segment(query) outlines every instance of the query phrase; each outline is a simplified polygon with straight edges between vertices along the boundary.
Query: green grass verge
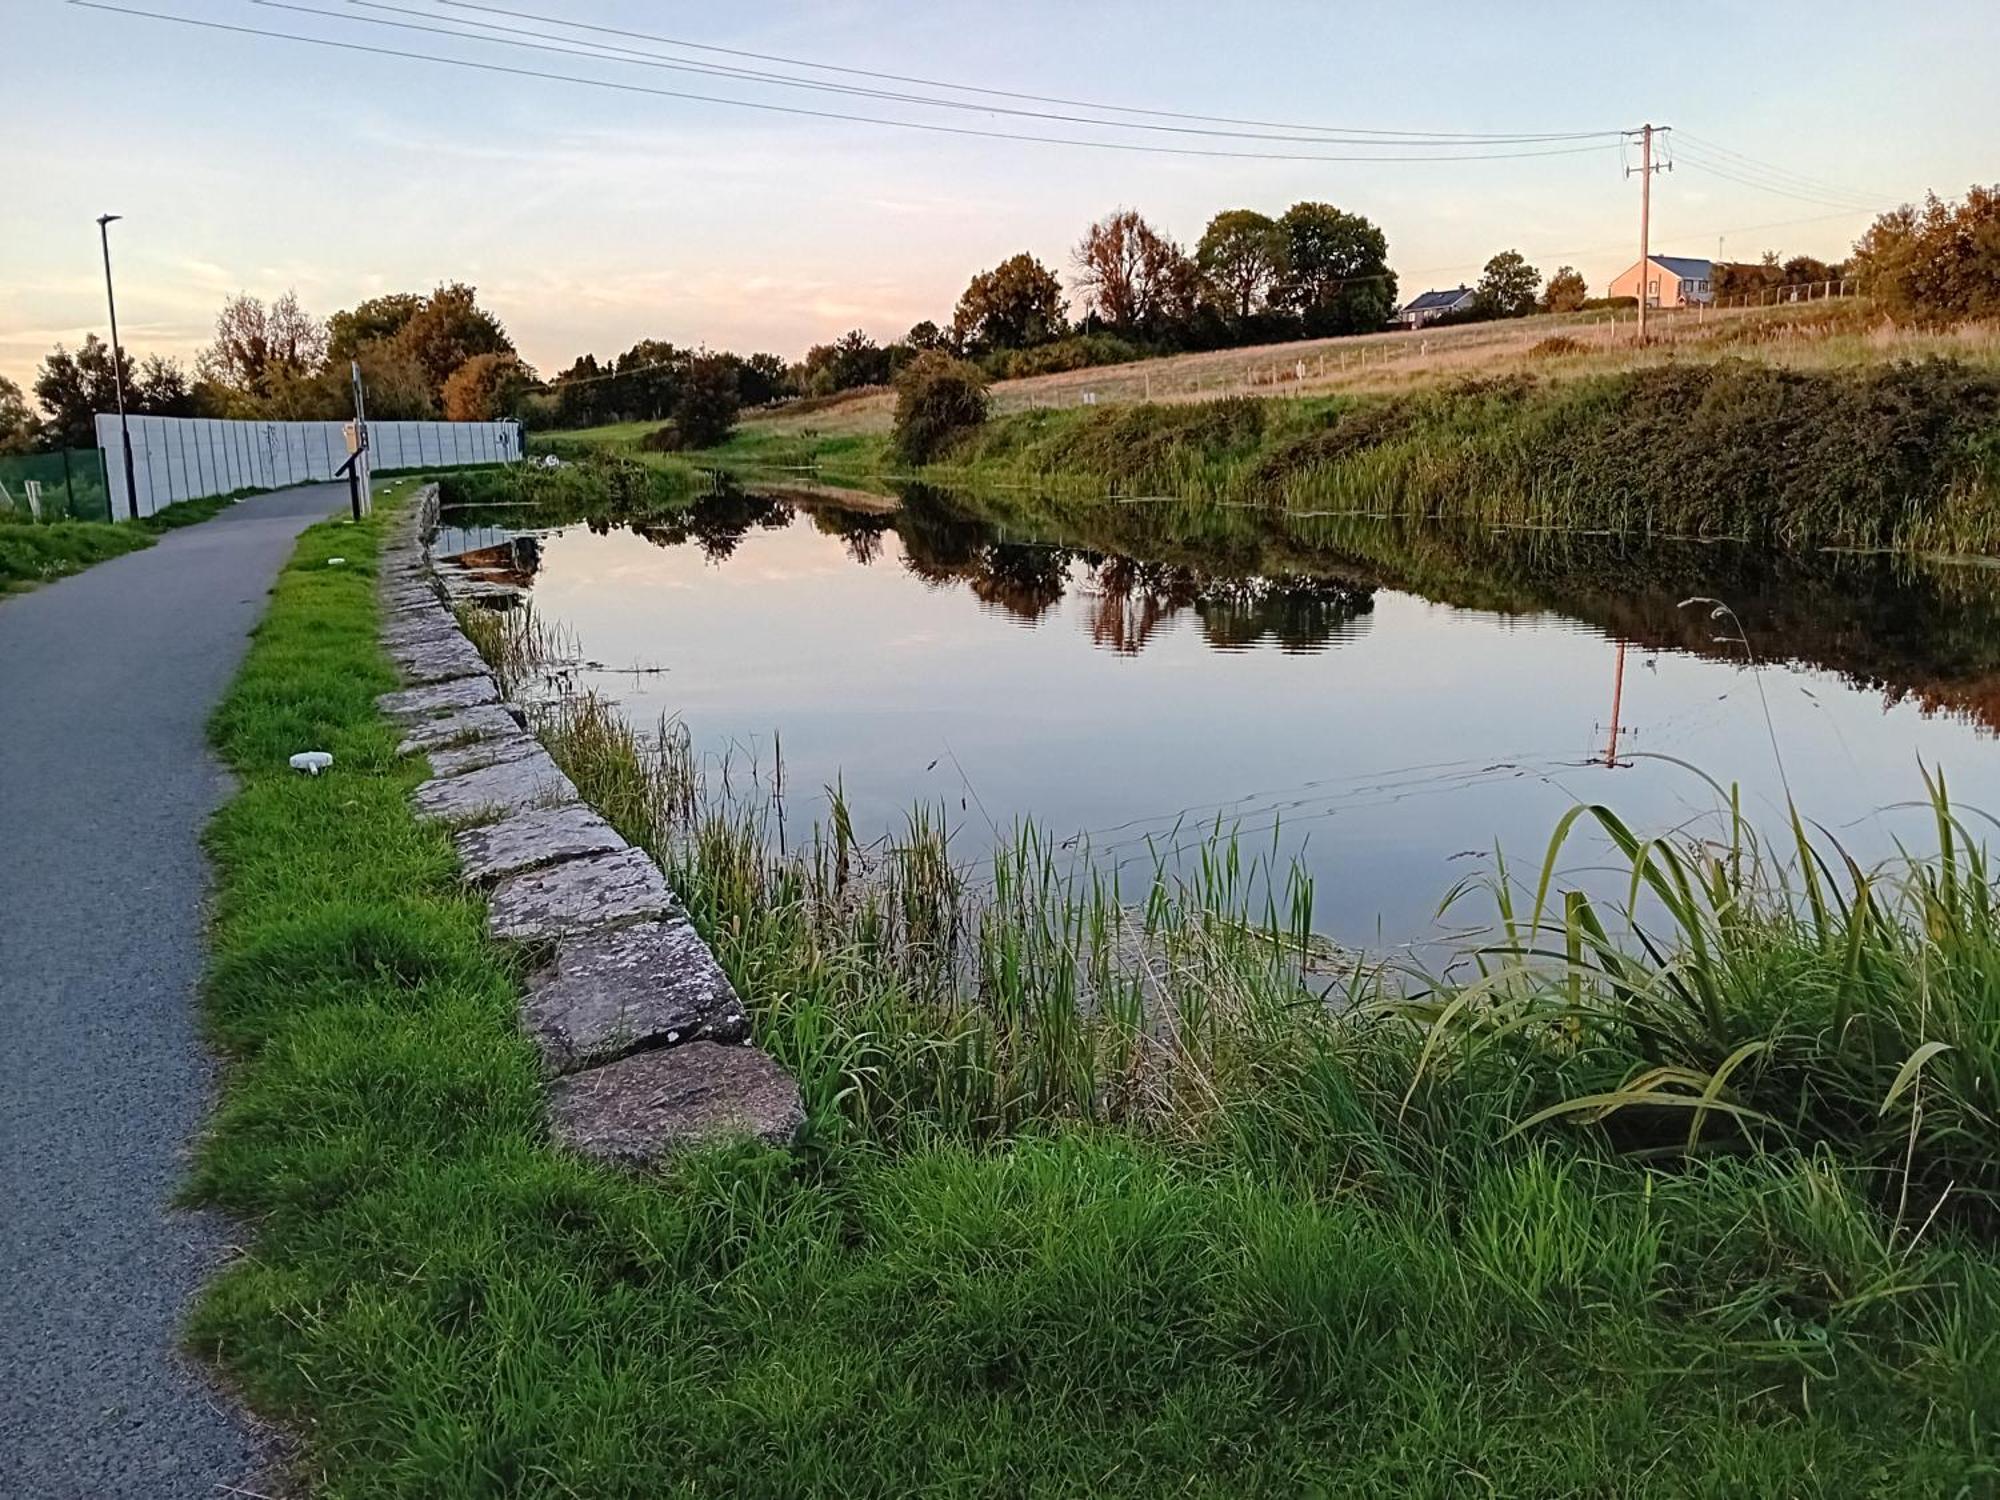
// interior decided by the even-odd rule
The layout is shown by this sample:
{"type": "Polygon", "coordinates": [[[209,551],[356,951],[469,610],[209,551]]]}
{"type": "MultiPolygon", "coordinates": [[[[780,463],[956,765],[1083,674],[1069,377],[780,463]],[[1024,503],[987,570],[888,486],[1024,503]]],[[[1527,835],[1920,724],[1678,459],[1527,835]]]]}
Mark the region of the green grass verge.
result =
{"type": "MultiPolygon", "coordinates": [[[[247,1220],[248,1251],[201,1299],[191,1336],[262,1407],[302,1433],[304,1479],[328,1496],[395,1496],[1525,1494],[1982,1494],[1996,1483],[1992,1422],[2000,1406],[2000,1278],[1984,1245],[1949,1216],[1918,1234],[1883,1215],[1870,1181],[1827,1152],[1724,1153],[1651,1171],[1569,1130],[1505,1138],[1524,1096],[1511,1071],[1464,1057],[1426,1071],[1413,1045],[1289,1050],[1239,1060],[1256,1087],[1169,1113],[1203,1127],[1144,1133],[1084,1124],[1054,1096],[995,1136],[912,1098],[893,1132],[869,1130],[832,1086],[855,1056],[836,1001],[844,986],[873,1008],[902,1079],[981,1070],[897,1029],[896,987],[813,927],[796,887],[747,888],[769,919],[729,934],[728,850],[711,849],[694,899],[749,988],[761,1029],[806,1071],[816,1116],[803,1149],[697,1154],[654,1181],[590,1169],[545,1143],[533,1057],[513,1024],[518,977],[484,938],[480,903],[457,888],[447,838],[411,818],[406,794],[423,769],[398,762],[372,696],[395,681],[374,640],[378,520],[307,531],[212,730],[242,788],[210,830],[218,880],[207,1018],[230,1063],[193,1192],[247,1220]],[[335,752],[330,775],[296,777],[284,757],[308,745],[335,752]]],[[[1030,1043],[1029,1018],[1000,1016],[1001,1033],[1030,1043]]],[[[928,933],[918,901],[897,920],[928,933]]]]}
{"type": "Polygon", "coordinates": [[[153,545],[153,537],[137,529],[92,522],[63,521],[46,524],[0,523],[0,594],[19,591],[82,571],[95,563],[153,545]]]}
{"type": "Polygon", "coordinates": [[[254,490],[176,502],[133,524],[70,521],[36,524],[23,521],[0,521],[0,594],[22,590],[79,572],[91,565],[153,545],[159,535],[206,520],[244,495],[263,492],[254,490]]]}

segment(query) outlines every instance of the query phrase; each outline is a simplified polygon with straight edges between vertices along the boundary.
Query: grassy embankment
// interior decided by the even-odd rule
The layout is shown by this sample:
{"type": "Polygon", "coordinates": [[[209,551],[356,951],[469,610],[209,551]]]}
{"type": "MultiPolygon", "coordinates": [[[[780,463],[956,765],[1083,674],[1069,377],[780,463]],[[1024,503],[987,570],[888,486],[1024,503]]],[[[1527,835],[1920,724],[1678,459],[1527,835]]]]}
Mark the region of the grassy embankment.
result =
{"type": "Polygon", "coordinates": [[[1978,1493],[1993,1486],[2000,1373],[2000,1268],[1993,1253],[1993,1085],[2000,947],[1985,868],[1953,826],[1948,854],[1836,897],[1829,872],[1783,907],[1749,848],[1697,868],[1655,849],[1648,869],[1681,922],[1670,963],[1621,953],[1582,903],[1552,892],[1539,933],[1525,899],[1485,981],[1329,1015],[1309,943],[1225,850],[1196,889],[1120,893],[1055,868],[1031,841],[1003,856],[976,906],[924,827],[887,854],[856,849],[836,822],[801,853],[774,854],[755,810],[714,799],[674,740],[648,747],[587,701],[548,726],[590,795],[661,852],[755,1008],[761,1037],[799,1069],[814,1110],[798,1153],[718,1152],[640,1182],[560,1157],[542,1139],[532,1054],[513,1026],[516,974],[483,940],[479,903],[456,888],[447,839],[408,814],[412,781],[370,700],[394,679],[373,638],[376,522],[307,532],[213,730],[244,785],[211,831],[219,879],[209,1021],[233,1061],[194,1189],[251,1222],[250,1250],[203,1299],[193,1334],[260,1406],[299,1425],[307,1474],[338,1495],[1083,1493],[1978,1493]],[[307,742],[336,752],[331,775],[297,778],[283,757],[307,742]],[[1571,963],[1531,975],[1519,949],[1545,946],[1571,963]]]}
{"type": "MultiPolygon", "coordinates": [[[[1522,374],[1387,396],[1345,396],[1040,410],[993,418],[920,476],[940,483],[1116,499],[1172,496],[1189,501],[1434,520],[1449,524],[1727,538],[1793,551],[1821,547],[1976,553],[2000,550],[2000,371],[1943,361],[1804,373],[1741,360],[1664,366],[1559,381],[1522,374]]],[[[720,448],[671,460],[729,466],[812,465],[832,478],[880,476],[897,471],[884,435],[806,436],[751,422],[720,448]]],[[[630,452],[618,429],[604,429],[594,442],[630,452]]]]}
{"type": "Polygon", "coordinates": [[[25,589],[82,571],[95,563],[152,546],[161,534],[206,520],[252,490],[236,494],[185,500],[163,507],[153,515],[132,523],[65,521],[42,524],[0,517],[0,595],[25,589]]]}

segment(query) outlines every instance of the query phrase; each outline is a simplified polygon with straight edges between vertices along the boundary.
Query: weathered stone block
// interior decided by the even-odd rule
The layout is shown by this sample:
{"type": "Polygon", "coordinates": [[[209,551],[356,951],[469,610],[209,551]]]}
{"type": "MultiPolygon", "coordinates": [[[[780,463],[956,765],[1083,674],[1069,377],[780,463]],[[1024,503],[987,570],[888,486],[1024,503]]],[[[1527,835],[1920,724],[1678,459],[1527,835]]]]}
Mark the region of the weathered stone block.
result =
{"type": "Polygon", "coordinates": [[[435,778],[454,777],[511,761],[519,760],[542,751],[540,745],[526,733],[518,732],[510,736],[497,736],[479,740],[463,745],[436,749],[427,753],[435,778]]]}
{"type": "Polygon", "coordinates": [[[586,930],[678,915],[678,906],[656,864],[640,850],[629,848],[616,852],[576,859],[502,879],[494,889],[488,904],[488,929],[496,938],[527,942],[554,940],[586,930]]]}
{"type": "Polygon", "coordinates": [[[521,722],[511,711],[499,704],[483,704],[471,707],[454,714],[419,721],[409,726],[406,736],[398,746],[398,755],[424,753],[444,746],[490,738],[515,736],[521,733],[521,722]]]}
{"type": "Polygon", "coordinates": [[[678,1047],[639,1052],[612,1063],[555,1080],[550,1087],[550,1120],[557,1141],[594,1159],[635,1167],[653,1166],[675,1150],[731,1138],[753,1138],[774,1145],[790,1144],[804,1124],[805,1114],[796,1082],[767,1055],[754,1047],[700,1042],[678,1047]]]}
{"type": "Polygon", "coordinates": [[[579,797],[572,783],[539,746],[520,757],[454,776],[434,778],[417,787],[412,799],[417,817],[438,820],[465,821],[503,817],[512,813],[576,802],[579,797]]]}
{"type": "Polygon", "coordinates": [[[381,632],[382,643],[393,654],[398,648],[465,640],[452,617],[441,609],[396,616],[381,632]]]}
{"type": "Polygon", "coordinates": [[[459,832],[454,839],[464,877],[474,884],[488,884],[505,877],[565,860],[623,850],[626,842],[598,815],[582,804],[525,813],[459,832]]]}
{"type": "Polygon", "coordinates": [[[495,704],[500,700],[497,685],[489,674],[404,689],[379,696],[375,705],[385,714],[408,722],[412,722],[483,704],[495,704]]]}
{"type": "Polygon", "coordinates": [[[527,598],[527,591],[515,585],[458,574],[445,576],[444,585],[448,599],[452,602],[508,606],[516,605],[527,598]]]}
{"type": "Polygon", "coordinates": [[[563,1074],[597,1066],[646,1048],[703,1040],[734,1043],[749,1036],[748,1019],[735,991],[700,935],[684,917],[566,938],[559,945],[554,963],[530,981],[522,1012],[522,1026],[537,1041],[548,1073],[563,1074]]]}
{"type": "Polygon", "coordinates": [[[472,645],[462,637],[396,645],[388,649],[406,681],[415,684],[433,683],[488,674],[487,664],[472,645]]]}

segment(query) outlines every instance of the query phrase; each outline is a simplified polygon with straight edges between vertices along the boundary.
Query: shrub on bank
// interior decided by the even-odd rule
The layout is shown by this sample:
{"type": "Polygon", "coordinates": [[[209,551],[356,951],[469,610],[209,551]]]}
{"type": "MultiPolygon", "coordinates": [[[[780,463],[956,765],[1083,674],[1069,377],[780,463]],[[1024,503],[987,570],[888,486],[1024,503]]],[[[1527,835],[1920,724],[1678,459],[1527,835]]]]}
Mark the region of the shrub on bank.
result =
{"type": "Polygon", "coordinates": [[[955,438],[984,424],[988,414],[987,381],[977,367],[938,351],[925,351],[902,370],[896,380],[897,398],[892,439],[897,454],[909,463],[933,462],[955,438]]]}

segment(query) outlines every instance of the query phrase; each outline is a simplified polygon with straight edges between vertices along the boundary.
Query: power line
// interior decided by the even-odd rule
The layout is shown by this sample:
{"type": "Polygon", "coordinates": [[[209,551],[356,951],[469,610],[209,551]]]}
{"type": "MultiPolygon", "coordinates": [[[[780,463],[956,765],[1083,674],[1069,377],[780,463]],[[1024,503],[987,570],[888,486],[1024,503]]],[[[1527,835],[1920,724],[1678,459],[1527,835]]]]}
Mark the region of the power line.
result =
{"type": "Polygon", "coordinates": [[[372,45],[142,9],[101,0],[67,0],[74,7],[173,23],[205,30],[283,40],[353,53],[418,61],[469,70],[572,84],[615,92],[715,104],[778,114],[870,124],[971,138],[1067,146],[1142,154],[1186,156],[1219,159],[1340,163],[1388,162],[1393,163],[1473,161],[1584,154],[1614,149],[1611,145],[1576,146],[1522,151],[1448,154],[1425,157],[1236,151],[1008,132],[857,114],[692,92],[372,45]]]}
{"type": "Polygon", "coordinates": [[[465,0],[437,0],[441,5],[464,9],[693,50],[945,90],[1099,111],[1210,123],[1308,131],[1331,135],[1385,136],[1434,139],[1443,144],[1499,143],[1504,141],[1582,139],[1613,135],[1616,131],[1554,132],[1518,136],[1472,133],[1317,126],[1109,104],[963,84],[676,39],[649,33],[571,20],[465,0]]]}
{"type": "Polygon", "coordinates": [[[1684,141],[1680,147],[1682,159],[1695,169],[1762,191],[1804,202],[1833,207],[1866,207],[1866,202],[1860,194],[1842,192],[1837,197],[1821,192],[1804,190],[1794,185],[1767,177],[1760,172],[1750,172],[1709,154],[1700,147],[1684,141]]]}
{"type": "MultiPolygon", "coordinates": [[[[349,22],[431,34],[530,51],[608,61],[776,86],[968,112],[1175,135],[1315,144],[1351,144],[1429,152],[1450,145],[1523,145],[1611,136],[1612,132],[1484,137],[1460,142],[1391,136],[1386,132],[1297,134],[1102,120],[1086,116],[979,103],[805,79],[765,71],[712,65],[594,42],[572,43],[575,39],[487,22],[465,22],[381,0],[348,0],[350,6],[446,21],[452,27],[478,27],[474,30],[349,14],[286,0],[252,0],[256,5],[349,22]]],[[[1390,160],[1429,158],[1393,156],[1390,160]]]]}
{"type": "Polygon", "coordinates": [[[1726,158],[1745,169],[1779,181],[1788,181],[1804,191],[1820,191],[1837,198],[1856,197],[1877,200],[1885,196],[1871,190],[1856,190],[1828,179],[1813,177],[1752,156],[1693,132],[1682,130],[1680,134],[1684,142],[1690,144],[1700,153],[1726,158]]]}

